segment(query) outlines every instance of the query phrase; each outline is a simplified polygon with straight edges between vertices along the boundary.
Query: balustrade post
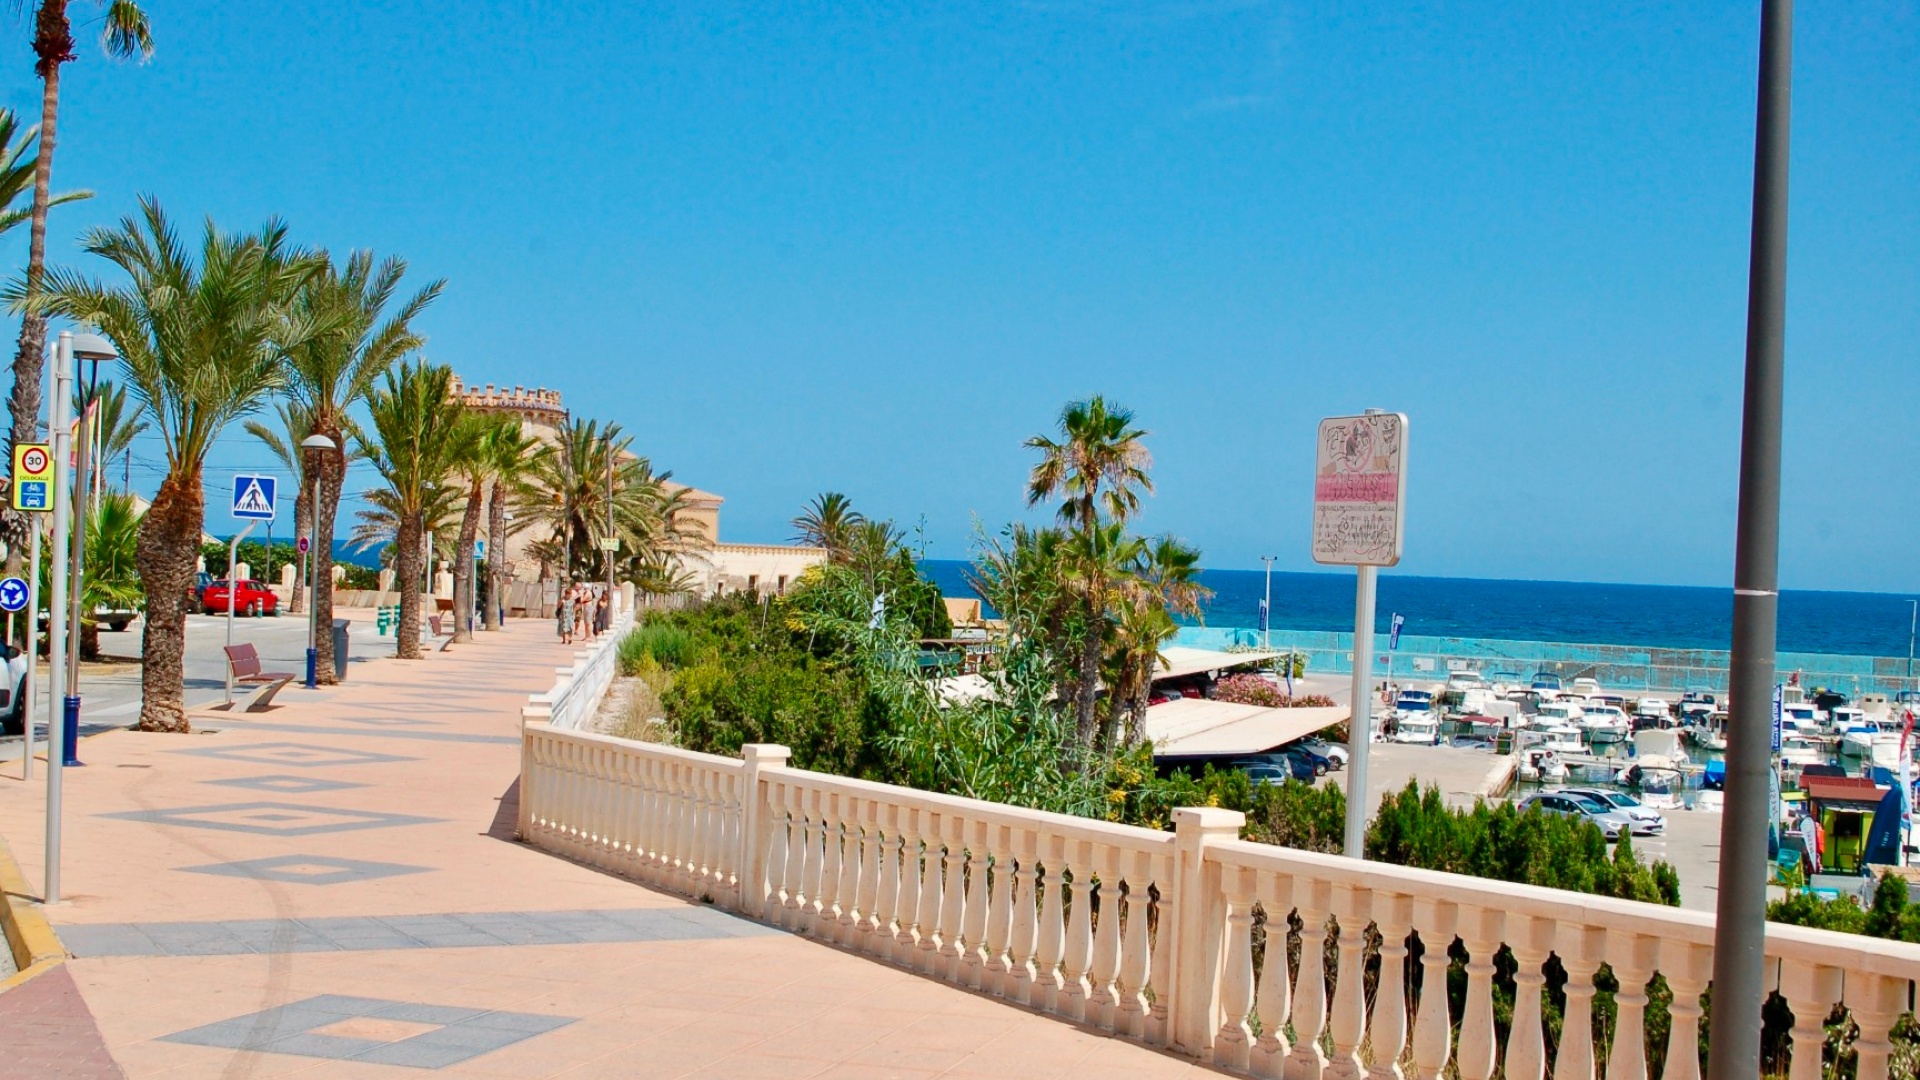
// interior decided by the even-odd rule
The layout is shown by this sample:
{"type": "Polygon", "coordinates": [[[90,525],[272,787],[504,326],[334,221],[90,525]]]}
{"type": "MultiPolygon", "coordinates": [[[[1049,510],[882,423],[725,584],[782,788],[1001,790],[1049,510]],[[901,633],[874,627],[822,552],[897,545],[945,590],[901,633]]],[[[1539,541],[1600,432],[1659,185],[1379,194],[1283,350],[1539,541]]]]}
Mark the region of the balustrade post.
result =
{"type": "Polygon", "coordinates": [[[529,723],[523,716],[521,731],[520,770],[517,794],[515,837],[522,842],[530,842],[534,806],[538,796],[538,758],[535,742],[543,737],[544,726],[529,723]]]}
{"type": "Polygon", "coordinates": [[[1088,1019],[1102,1029],[1112,1029],[1117,1019],[1118,998],[1114,986],[1119,971],[1122,894],[1121,870],[1116,849],[1103,845],[1095,849],[1093,868],[1099,879],[1097,891],[1098,909],[1089,974],[1091,982],[1088,1003],[1088,1019]]]}
{"type": "Polygon", "coordinates": [[[1659,943],[1660,969],[1665,976],[1672,994],[1669,1031],[1662,1080],[1700,1080],[1699,1043],[1699,1024],[1703,1014],[1701,997],[1711,977],[1712,951],[1709,946],[1682,942],[1669,939],[1659,943]]]}
{"type": "MultiPolygon", "coordinates": [[[[1146,992],[1150,967],[1149,920],[1153,859],[1147,852],[1132,852],[1129,860],[1124,903],[1124,941],[1115,991],[1118,1002],[1116,1029],[1128,1037],[1143,1038],[1147,1035],[1147,1003],[1146,992]]],[[[1121,911],[1115,910],[1116,919],[1121,911]]]]}
{"type": "Polygon", "coordinates": [[[988,836],[992,826],[984,822],[972,822],[967,829],[967,873],[963,929],[964,945],[960,956],[961,966],[954,974],[965,985],[974,990],[989,989],[985,975],[987,956],[985,941],[988,922],[989,866],[988,836]]]}
{"type": "Polygon", "coordinates": [[[1275,1080],[1284,1076],[1285,1064],[1292,1047],[1285,1030],[1290,1018],[1293,979],[1288,960],[1294,877],[1263,873],[1258,882],[1257,899],[1264,912],[1264,946],[1255,1001],[1261,1032],[1251,1056],[1251,1066],[1257,1075],[1275,1080]]]}
{"type": "Polygon", "coordinates": [[[1060,1012],[1074,1021],[1086,1020],[1089,989],[1087,975],[1091,957],[1092,858],[1091,843],[1081,842],[1072,845],[1065,869],[1070,878],[1065,946],[1062,967],[1060,1012]]]}
{"type": "Polygon", "coordinates": [[[1542,1000],[1545,982],[1544,965],[1549,956],[1557,922],[1548,918],[1513,915],[1508,918],[1508,943],[1516,963],[1514,1004],[1504,1063],[1505,1080],[1543,1080],[1545,1066],[1545,1035],[1542,1017],[1542,1000]]]}
{"type": "Polygon", "coordinates": [[[1647,1071],[1644,1014],[1648,999],[1647,986],[1657,963],[1658,939],[1626,931],[1608,930],[1607,935],[1607,959],[1619,984],[1615,997],[1616,1007],[1615,1031],[1605,1073],[1606,1080],[1647,1080],[1647,1071]]]}
{"type": "Polygon", "coordinates": [[[1061,977],[1059,968],[1065,933],[1063,873],[1066,841],[1058,836],[1046,836],[1042,883],[1039,887],[1039,935],[1035,958],[1034,998],[1030,1003],[1051,1012],[1058,1007],[1061,996],[1061,977]]]}
{"type": "Polygon", "coordinates": [[[1226,919],[1221,989],[1222,1020],[1214,1039],[1211,1062],[1230,1071],[1243,1072],[1249,1068],[1252,1036],[1247,1020],[1253,1003],[1252,909],[1255,898],[1254,872],[1244,868],[1229,868],[1222,871],[1221,880],[1226,919]]]}
{"type": "Polygon", "coordinates": [[[1325,949],[1328,939],[1326,924],[1332,903],[1331,883],[1323,881],[1295,879],[1294,903],[1302,924],[1299,962],[1293,998],[1295,1040],[1287,1071],[1288,1077],[1303,1080],[1320,1080],[1325,1075],[1327,1059],[1319,1042],[1328,1020],[1326,990],[1325,949]]]}
{"type": "Polygon", "coordinates": [[[1833,1007],[1843,997],[1843,973],[1840,968],[1787,959],[1782,965],[1779,989],[1791,1009],[1794,1019],[1790,1034],[1792,1053],[1789,1080],[1821,1080],[1824,1070],[1825,1022],[1833,1007]]]}
{"type": "Polygon", "coordinates": [[[1150,909],[1153,929],[1150,961],[1147,975],[1151,1001],[1146,1034],[1147,1039],[1157,1045],[1170,1045],[1172,1038],[1169,1005],[1176,973],[1170,959],[1173,954],[1179,916],[1174,900],[1177,859],[1169,856],[1153,858],[1153,895],[1150,909]]]}
{"type": "Polygon", "coordinates": [[[985,945],[986,951],[985,976],[988,989],[997,996],[1005,997],[1010,993],[1012,983],[1008,950],[1013,918],[1013,901],[1012,896],[1014,868],[1007,826],[990,825],[985,828],[991,865],[985,945]]]}
{"type": "Polygon", "coordinates": [[[1846,1004],[1860,1030],[1853,1046],[1857,1057],[1856,1080],[1879,1080],[1889,1076],[1889,1061],[1892,1049],[1889,1032],[1906,1007],[1909,980],[1850,972],[1846,976],[1846,1004]]]}
{"type": "Polygon", "coordinates": [[[1594,978],[1604,956],[1606,933],[1595,926],[1563,926],[1556,935],[1555,950],[1567,974],[1561,1039],[1555,1057],[1554,1080],[1593,1080],[1595,1073],[1595,1052],[1592,1037],[1592,1005],[1595,993],[1594,978]]]}
{"type": "Polygon", "coordinates": [[[1462,913],[1460,930],[1468,955],[1466,967],[1468,982],[1456,1061],[1461,1080],[1490,1080],[1494,1070],[1497,1051],[1493,1018],[1493,990],[1494,956],[1500,947],[1505,913],[1499,909],[1471,908],[1462,913]]]}
{"type": "Polygon", "coordinates": [[[1338,921],[1337,942],[1339,953],[1332,1014],[1331,1032],[1334,1054],[1329,1063],[1329,1073],[1344,1080],[1357,1080],[1364,1072],[1359,1056],[1359,1048],[1365,1038],[1366,1006],[1364,979],[1364,956],[1372,905],[1371,890],[1349,886],[1334,888],[1335,916],[1338,921]]]}
{"type": "Polygon", "coordinates": [[[1023,1004],[1038,1004],[1034,999],[1036,972],[1034,960],[1039,927],[1038,891],[1040,887],[1038,872],[1036,837],[1031,829],[1022,828],[1014,830],[1012,849],[1017,865],[1014,875],[1013,916],[1009,944],[1010,981],[1008,996],[1023,1004]]]}
{"type": "Polygon", "coordinates": [[[902,834],[899,896],[896,908],[897,924],[894,935],[892,958],[896,964],[912,967],[917,951],[916,927],[920,925],[922,868],[921,844],[925,829],[923,819],[925,812],[916,808],[902,807],[897,822],[902,834]]]}
{"type": "MultiPolygon", "coordinates": [[[[1224,919],[1220,918],[1219,867],[1211,862],[1208,849],[1221,841],[1236,839],[1246,822],[1243,813],[1214,807],[1175,808],[1175,865],[1172,880],[1172,920],[1163,919],[1159,932],[1172,935],[1167,961],[1171,1042],[1176,1051],[1205,1060],[1210,1054],[1213,1038],[1219,1026],[1219,977],[1223,960],[1224,919]]],[[[1162,887],[1163,915],[1167,911],[1168,889],[1162,887]]]]}
{"type": "Polygon", "coordinates": [[[768,896],[768,859],[772,857],[773,830],[771,824],[774,814],[762,792],[762,774],[768,770],[785,768],[791,757],[791,749],[775,744],[746,744],[741,749],[743,768],[740,775],[741,833],[741,848],[736,865],[740,868],[740,901],[745,912],[755,918],[765,919],[768,896]]]}
{"type": "Polygon", "coordinates": [[[1447,978],[1450,961],[1449,951],[1454,940],[1457,911],[1453,903],[1420,897],[1414,903],[1415,926],[1422,949],[1420,960],[1422,974],[1420,995],[1416,1007],[1413,1046],[1417,1080],[1442,1080],[1451,1056],[1451,1024],[1447,978]]]}
{"type": "Polygon", "coordinates": [[[965,914],[966,862],[965,841],[966,821],[954,815],[942,815],[941,835],[946,847],[943,874],[943,887],[939,912],[939,944],[935,971],[948,980],[956,980],[962,977],[960,955],[963,942],[962,922],[965,914]]]}
{"type": "Polygon", "coordinates": [[[942,845],[942,815],[929,811],[922,811],[920,819],[920,831],[925,843],[919,901],[916,967],[924,974],[932,975],[936,971],[942,929],[940,919],[944,895],[944,861],[942,845]]]}
{"type": "Polygon", "coordinates": [[[896,940],[894,923],[899,907],[904,840],[901,825],[911,810],[892,802],[880,806],[876,823],[881,833],[878,854],[880,862],[877,890],[873,905],[873,917],[870,929],[871,952],[879,958],[891,960],[896,940]]]}
{"type": "Polygon", "coordinates": [[[1376,893],[1373,905],[1374,917],[1381,937],[1379,979],[1371,1015],[1370,1036],[1373,1064],[1368,1074],[1370,1080],[1402,1080],[1401,1055],[1406,1045],[1408,1030],[1408,941],[1413,919],[1413,900],[1409,895],[1376,893]]]}

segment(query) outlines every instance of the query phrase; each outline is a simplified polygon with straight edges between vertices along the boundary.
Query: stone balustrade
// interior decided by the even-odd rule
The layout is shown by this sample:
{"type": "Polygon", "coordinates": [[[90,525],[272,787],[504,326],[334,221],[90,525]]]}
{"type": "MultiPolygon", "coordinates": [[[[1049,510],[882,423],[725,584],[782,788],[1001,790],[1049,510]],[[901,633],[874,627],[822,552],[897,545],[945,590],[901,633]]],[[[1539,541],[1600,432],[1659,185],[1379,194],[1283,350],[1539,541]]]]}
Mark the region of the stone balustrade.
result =
{"type": "MultiPolygon", "coordinates": [[[[792,769],[785,747],[747,746],[739,760],[526,723],[519,834],[527,842],[603,869],[686,894],[934,978],[1207,1061],[1226,1071],[1273,1078],[1368,1077],[1645,1080],[1659,1061],[1661,1080],[1697,1080],[1702,1001],[1712,968],[1713,918],[1701,913],[1242,842],[1240,814],[1215,808],[1179,809],[1171,834],[792,769]],[[1666,1042],[1651,1046],[1646,1012],[1656,993],[1670,996],[1666,1042]],[[1464,961],[1464,1007],[1448,1010],[1449,972],[1464,961]],[[1558,1045],[1548,1042],[1547,1001],[1563,1002],[1558,1045]],[[1595,1006],[1601,980],[1618,987],[1607,1010],[1595,1006]],[[1496,1019],[1497,996],[1511,994],[1510,1025],[1496,1019]]],[[[1890,1031],[1912,1009],[1920,946],[1770,924],[1764,945],[1770,973],[1792,1013],[1790,1080],[1821,1078],[1825,1022],[1837,1009],[1851,1015],[1860,1080],[1889,1077],[1890,1031]]]]}
{"type": "Polygon", "coordinates": [[[576,652],[574,665],[556,669],[556,682],[549,690],[529,696],[529,704],[522,709],[523,721],[544,722],[561,729],[577,729],[593,717],[617,673],[619,643],[633,624],[633,612],[617,606],[610,629],[585,649],[576,652]]]}

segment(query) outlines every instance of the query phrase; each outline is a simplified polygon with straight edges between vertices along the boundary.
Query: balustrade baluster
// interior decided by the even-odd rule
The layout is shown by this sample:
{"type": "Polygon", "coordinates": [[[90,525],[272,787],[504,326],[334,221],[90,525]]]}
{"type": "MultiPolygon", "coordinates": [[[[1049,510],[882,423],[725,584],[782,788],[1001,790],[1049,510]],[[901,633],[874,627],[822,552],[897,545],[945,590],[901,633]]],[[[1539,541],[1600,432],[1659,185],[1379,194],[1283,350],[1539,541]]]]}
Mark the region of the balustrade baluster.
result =
{"type": "Polygon", "coordinates": [[[1334,1051],[1328,1070],[1335,1077],[1356,1078],[1363,1074],[1358,1050],[1365,1036],[1366,1004],[1363,972],[1367,927],[1371,920],[1371,892],[1366,889],[1340,885],[1334,889],[1335,915],[1338,921],[1337,940],[1339,954],[1332,1012],[1331,1035],[1334,1051]]]}
{"type": "MultiPolygon", "coordinates": [[[[788,844],[788,830],[785,785],[777,779],[768,778],[764,789],[766,825],[768,835],[765,855],[766,891],[761,909],[767,921],[777,924],[784,923],[787,878],[788,844]]],[[[749,792],[749,797],[759,797],[755,793],[749,792]]]]}
{"type": "Polygon", "coordinates": [[[613,801],[617,790],[615,783],[614,755],[611,747],[595,744],[592,748],[594,763],[593,787],[594,795],[589,821],[592,838],[592,865],[603,870],[610,870],[615,866],[613,835],[617,817],[613,801]]]}
{"type": "Polygon", "coordinates": [[[1859,1031],[1854,1043],[1857,1062],[1855,1077],[1859,1080],[1881,1080],[1888,1077],[1891,1052],[1890,1032],[1899,1016],[1907,1007],[1909,981],[1885,976],[1850,973],[1846,980],[1846,1004],[1859,1031]]]}
{"type": "Polygon", "coordinates": [[[1657,962],[1658,939],[1625,931],[1609,930],[1607,934],[1607,959],[1619,984],[1615,995],[1616,1009],[1615,1031],[1605,1073],[1606,1080],[1647,1080],[1647,1071],[1644,1014],[1648,999],[1647,986],[1657,962]]]}
{"type": "Polygon", "coordinates": [[[1092,906],[1093,886],[1092,845],[1086,841],[1069,845],[1072,852],[1063,869],[1071,878],[1061,986],[1063,992],[1058,1004],[1061,1013],[1076,1021],[1086,1020],[1090,988],[1087,977],[1092,952],[1092,906]]]}
{"type": "Polygon", "coordinates": [[[1223,961],[1220,987],[1222,1019],[1214,1040],[1213,1061],[1217,1066],[1242,1073],[1249,1068],[1252,1036],[1247,1020],[1253,1004],[1252,908],[1255,898],[1255,876],[1252,870],[1228,866],[1221,871],[1221,883],[1225,909],[1225,929],[1222,943],[1223,961]]]}
{"type": "Polygon", "coordinates": [[[1379,977],[1369,1025],[1369,1038],[1373,1063],[1368,1074],[1370,1080],[1402,1080],[1401,1055],[1406,1045],[1408,1029],[1408,937],[1412,927],[1413,901],[1408,895],[1375,892],[1373,900],[1373,915],[1381,937],[1379,977]]]}
{"type": "Polygon", "coordinates": [[[1451,1023],[1447,985],[1447,972],[1450,962],[1449,951],[1455,936],[1456,910],[1452,903],[1417,897],[1414,904],[1414,922],[1421,948],[1421,989],[1416,1007],[1413,1042],[1416,1077],[1420,1080],[1441,1080],[1446,1070],[1451,1050],[1451,1023]]]}
{"type": "Polygon", "coordinates": [[[923,812],[917,809],[903,807],[897,820],[902,832],[900,883],[892,957],[895,963],[910,966],[916,954],[916,928],[919,918],[922,874],[921,849],[923,812]]]}
{"type": "Polygon", "coordinates": [[[1111,1029],[1115,1024],[1118,1000],[1113,983],[1118,974],[1119,963],[1122,883],[1117,850],[1107,844],[1094,848],[1094,869],[1098,877],[1097,897],[1097,914],[1089,972],[1090,985],[1087,1012],[1088,1021],[1103,1029],[1111,1029]]]}
{"type": "Polygon", "coordinates": [[[613,817],[610,827],[614,839],[615,861],[615,872],[629,878],[637,878],[639,853],[638,776],[640,757],[622,748],[615,751],[615,783],[613,817]]]}
{"type": "Polygon", "coordinates": [[[822,808],[826,795],[816,790],[806,790],[804,794],[805,827],[804,832],[804,864],[802,874],[802,902],[796,910],[797,919],[794,928],[797,933],[807,934],[813,931],[820,909],[826,831],[822,808]]]}
{"type": "Polygon", "coordinates": [[[706,864],[707,838],[709,826],[709,804],[703,789],[704,771],[691,762],[683,766],[682,781],[686,802],[687,842],[684,848],[683,875],[688,893],[698,898],[703,889],[706,864]]]}
{"type": "Polygon", "coordinates": [[[942,896],[939,911],[938,933],[940,937],[935,972],[947,981],[956,981],[963,977],[961,966],[961,953],[964,943],[965,890],[967,884],[965,870],[966,857],[965,844],[967,825],[966,819],[950,814],[943,814],[941,832],[945,847],[942,896]]]}
{"type": "Polygon", "coordinates": [[[963,925],[964,942],[961,954],[961,965],[956,975],[964,985],[976,990],[987,989],[985,967],[987,958],[985,946],[986,929],[988,924],[989,856],[987,837],[990,826],[983,822],[969,824],[965,834],[967,838],[967,884],[963,925]]]}
{"type": "Polygon", "coordinates": [[[572,831],[575,821],[573,800],[577,790],[575,756],[578,748],[571,742],[561,742],[557,749],[558,772],[555,839],[562,851],[571,854],[573,850],[573,840],[572,831]]]}
{"type": "Polygon", "coordinates": [[[799,910],[805,898],[806,830],[805,795],[796,785],[782,782],[780,786],[787,819],[786,828],[787,855],[783,880],[785,893],[780,914],[780,923],[789,929],[796,929],[799,923],[799,910]]]}
{"type": "Polygon", "coordinates": [[[864,952],[868,947],[868,940],[877,926],[876,907],[880,883],[883,842],[878,825],[880,805],[876,800],[861,800],[859,818],[861,834],[859,860],[859,873],[856,885],[855,902],[858,917],[850,929],[853,944],[864,952]]]}
{"type": "Polygon", "coordinates": [[[1543,1080],[1545,1066],[1545,1036],[1542,1018],[1542,996],[1545,983],[1544,964],[1550,955],[1556,922],[1548,918],[1513,915],[1507,921],[1508,944],[1516,964],[1514,1006],[1504,1062],[1505,1080],[1543,1080]]]}
{"type": "Polygon", "coordinates": [[[1843,971],[1838,968],[1789,959],[1782,963],[1779,989],[1791,1009],[1794,1019],[1790,1034],[1792,1053],[1789,1080],[1821,1080],[1824,1072],[1823,1053],[1825,1037],[1825,1020],[1843,994],[1843,971]]]}
{"type": "Polygon", "coordinates": [[[1063,875],[1066,859],[1064,838],[1049,836],[1041,840],[1044,845],[1042,870],[1043,876],[1039,886],[1039,936],[1036,950],[1034,982],[1036,997],[1032,1004],[1050,1011],[1058,1010],[1063,1000],[1060,967],[1065,931],[1065,908],[1066,900],[1063,875]]]}
{"type": "Polygon", "coordinates": [[[1035,1005],[1036,969],[1034,961],[1039,915],[1037,904],[1040,884],[1036,856],[1037,845],[1034,833],[1027,829],[1015,829],[1012,847],[1018,866],[1013,875],[1013,918],[1010,932],[1009,955],[1011,982],[1007,996],[1024,1004],[1035,1005]]]}
{"type": "Polygon", "coordinates": [[[1137,1039],[1146,1037],[1148,1008],[1146,994],[1150,962],[1149,923],[1152,856],[1145,852],[1131,852],[1126,855],[1127,876],[1125,883],[1123,941],[1119,974],[1115,988],[1119,1008],[1115,1026],[1120,1033],[1137,1039]]]}
{"type": "Polygon", "coordinates": [[[1562,925],[1555,936],[1555,951],[1567,973],[1561,1038],[1555,1057],[1554,1080],[1592,1080],[1595,1076],[1595,1051],[1592,1039],[1592,1009],[1595,992],[1594,978],[1604,955],[1606,932],[1595,927],[1562,925]]]}
{"type": "Polygon", "coordinates": [[[842,835],[843,814],[841,796],[837,793],[822,793],[820,802],[823,822],[822,851],[822,866],[819,890],[819,903],[815,921],[808,933],[830,941],[835,935],[841,899],[840,890],[843,862],[842,835]]]}
{"type": "Polygon", "coordinates": [[[1461,911],[1460,932],[1469,957],[1466,966],[1468,982],[1455,1063],[1461,1080],[1490,1080],[1495,1067],[1497,1050],[1493,1017],[1493,980],[1495,955],[1500,947],[1505,913],[1497,909],[1469,908],[1461,911]]]}
{"type": "Polygon", "coordinates": [[[1326,924],[1331,905],[1331,887],[1327,882],[1296,879],[1293,900],[1302,924],[1299,963],[1295,978],[1293,1017],[1295,1030],[1294,1045],[1287,1070],[1289,1077],[1301,1080],[1321,1080],[1328,1060],[1318,1042],[1327,1022],[1326,977],[1323,957],[1328,936],[1326,924]]]}
{"type": "Polygon", "coordinates": [[[1285,1075],[1285,1065],[1292,1048],[1286,1033],[1291,1008],[1293,979],[1288,960],[1293,877],[1264,872],[1256,878],[1256,897],[1262,909],[1264,942],[1254,1006],[1262,1029],[1250,1055],[1250,1067],[1256,1075],[1277,1080],[1285,1075]]]}
{"type": "Polygon", "coordinates": [[[868,951],[883,960],[891,957],[894,941],[894,919],[900,892],[900,865],[902,854],[902,838],[898,821],[908,812],[896,804],[890,802],[878,805],[874,823],[879,835],[875,853],[878,862],[875,892],[872,903],[873,914],[869,927],[868,951]]]}
{"type": "Polygon", "coordinates": [[[918,915],[918,935],[915,965],[923,974],[933,974],[937,969],[938,951],[941,945],[941,913],[944,896],[943,822],[940,813],[922,812],[921,823],[924,851],[918,915]]]}
{"type": "Polygon", "coordinates": [[[1156,897],[1152,904],[1152,948],[1148,974],[1151,1008],[1147,1025],[1147,1039],[1156,1045],[1167,1045],[1170,1040],[1169,1021],[1169,996],[1174,974],[1169,959],[1172,943],[1176,933],[1176,917],[1173,860],[1169,857],[1154,859],[1154,878],[1156,897]]]}
{"type": "Polygon", "coordinates": [[[859,892],[862,873],[863,838],[861,826],[862,801],[850,796],[844,796],[840,803],[843,836],[841,873],[837,889],[839,910],[832,936],[843,944],[852,945],[856,941],[855,927],[862,915],[859,905],[859,892]]]}
{"type": "Polygon", "coordinates": [[[744,778],[744,773],[729,772],[715,774],[715,788],[723,825],[716,861],[717,885],[728,894],[738,898],[741,885],[739,877],[745,868],[737,865],[739,853],[742,849],[743,807],[740,795],[740,785],[744,778]]]}
{"type": "Polygon", "coordinates": [[[1700,1080],[1699,1045],[1699,1023],[1703,1014],[1701,997],[1711,976],[1712,949],[1708,946],[1669,940],[1659,942],[1659,967],[1666,978],[1672,994],[1669,1031],[1662,1080],[1700,1080]]]}
{"type": "Polygon", "coordinates": [[[987,827],[988,849],[991,861],[985,945],[985,988],[997,996],[1006,997],[1012,987],[1007,953],[1012,921],[1012,892],[1014,869],[1007,827],[995,824],[987,827]]]}
{"type": "Polygon", "coordinates": [[[692,892],[694,879],[697,873],[697,854],[698,806],[693,790],[691,766],[684,763],[676,763],[671,770],[676,835],[673,847],[674,871],[674,888],[684,893],[692,892]]]}

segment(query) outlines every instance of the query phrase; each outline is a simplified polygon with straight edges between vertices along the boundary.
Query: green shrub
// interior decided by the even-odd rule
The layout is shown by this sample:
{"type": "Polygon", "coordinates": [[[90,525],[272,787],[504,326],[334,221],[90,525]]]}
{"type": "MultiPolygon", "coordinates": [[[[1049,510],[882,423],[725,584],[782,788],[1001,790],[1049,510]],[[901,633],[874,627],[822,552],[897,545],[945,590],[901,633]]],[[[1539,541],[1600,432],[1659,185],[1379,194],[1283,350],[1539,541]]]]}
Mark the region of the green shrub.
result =
{"type": "Polygon", "coordinates": [[[621,673],[625,675],[637,675],[645,659],[662,667],[669,668],[680,666],[690,661],[695,636],[682,626],[650,619],[628,633],[618,645],[618,657],[621,673]]]}

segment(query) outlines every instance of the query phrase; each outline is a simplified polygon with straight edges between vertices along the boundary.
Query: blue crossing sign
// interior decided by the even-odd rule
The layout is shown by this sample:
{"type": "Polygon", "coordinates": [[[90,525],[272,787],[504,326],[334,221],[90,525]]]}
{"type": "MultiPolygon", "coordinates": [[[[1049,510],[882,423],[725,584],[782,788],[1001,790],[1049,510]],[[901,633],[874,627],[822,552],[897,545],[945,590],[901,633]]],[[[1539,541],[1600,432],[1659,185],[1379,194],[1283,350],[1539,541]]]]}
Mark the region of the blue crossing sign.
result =
{"type": "Polygon", "coordinates": [[[234,477],[233,495],[231,512],[233,517],[245,520],[259,520],[272,521],[275,517],[277,478],[270,475],[254,475],[242,474],[234,477]]]}
{"type": "Polygon", "coordinates": [[[20,577],[8,577],[0,580],[0,611],[14,613],[24,610],[28,603],[29,596],[27,583],[20,577]]]}

